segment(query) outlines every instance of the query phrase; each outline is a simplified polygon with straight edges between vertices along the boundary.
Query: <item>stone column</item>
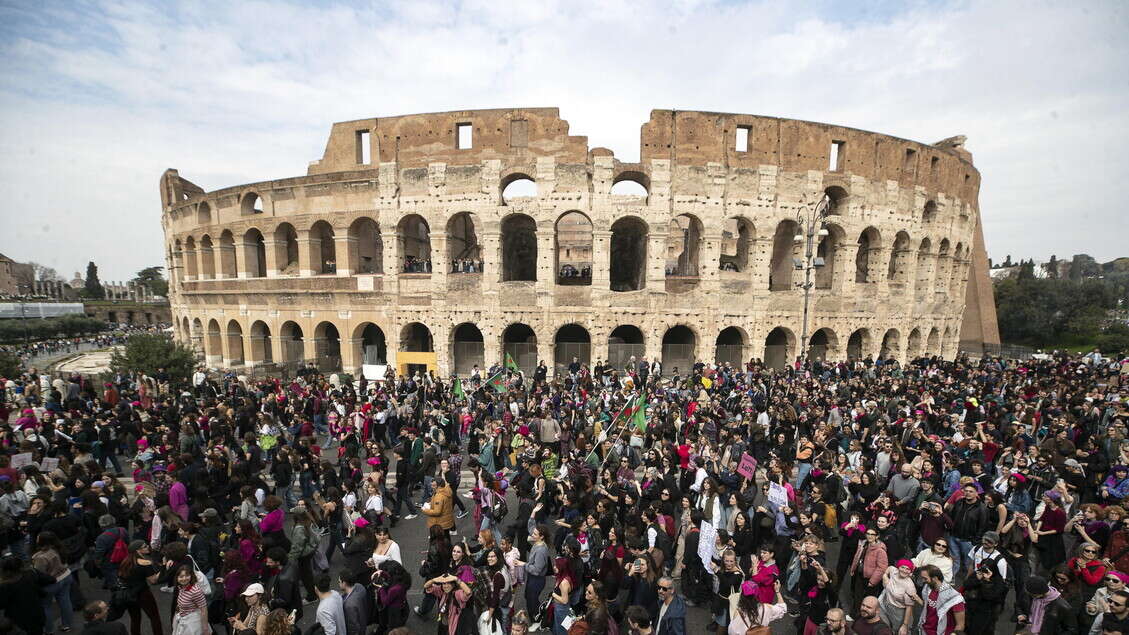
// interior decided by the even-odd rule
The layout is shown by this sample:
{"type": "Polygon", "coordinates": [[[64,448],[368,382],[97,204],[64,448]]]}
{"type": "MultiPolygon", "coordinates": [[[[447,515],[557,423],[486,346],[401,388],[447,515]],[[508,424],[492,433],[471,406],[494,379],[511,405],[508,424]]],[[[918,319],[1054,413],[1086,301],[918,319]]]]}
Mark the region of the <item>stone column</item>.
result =
{"type": "Polygon", "coordinates": [[[841,281],[840,291],[843,297],[850,297],[859,292],[858,285],[856,281],[856,260],[859,247],[857,243],[846,241],[840,245],[839,250],[841,254],[842,269],[844,274],[841,281]]]}
{"type": "Polygon", "coordinates": [[[226,245],[220,239],[213,247],[215,257],[216,279],[234,278],[239,267],[236,257],[235,248],[234,244],[226,245]],[[232,267],[228,266],[231,263],[232,267]]]}
{"type": "Polygon", "coordinates": [[[342,371],[351,373],[358,377],[362,371],[363,359],[363,338],[349,338],[341,340],[342,371]]]}
{"type": "Polygon", "coordinates": [[[537,248],[536,279],[536,290],[539,296],[551,294],[556,282],[557,273],[554,266],[556,260],[555,253],[555,244],[554,225],[550,222],[538,223],[536,238],[537,248]]]}
{"type": "Polygon", "coordinates": [[[279,277],[282,263],[280,261],[285,260],[285,254],[280,258],[279,250],[281,244],[281,249],[285,250],[285,242],[278,242],[273,239],[264,237],[265,263],[266,270],[264,273],[267,278],[275,278],[279,277]]]}
{"type": "Polygon", "coordinates": [[[450,264],[447,259],[447,235],[443,232],[432,235],[430,241],[430,256],[432,264],[431,285],[432,290],[442,299],[446,298],[448,275],[450,264]]]}
{"type": "Polygon", "coordinates": [[[704,233],[702,249],[699,259],[699,270],[700,288],[708,292],[718,292],[720,288],[720,264],[722,237],[721,233],[704,233]]]}
{"type": "Polygon", "coordinates": [[[664,231],[658,233],[651,231],[648,237],[646,283],[644,288],[651,291],[665,292],[666,288],[665,283],[666,279],[665,268],[668,232],[664,231]]]}
{"type": "MultiPolygon", "coordinates": [[[[592,288],[604,291],[610,290],[610,245],[612,232],[603,230],[593,230],[592,235],[593,239],[592,264],[592,288]]],[[[606,355],[606,341],[604,347],[606,355]]]]}
{"type": "Polygon", "coordinates": [[[272,360],[277,363],[283,362],[285,358],[284,343],[280,333],[274,333],[272,330],[272,338],[271,336],[270,341],[272,356],[272,360]]]}
{"type": "Polygon", "coordinates": [[[555,366],[554,349],[555,343],[553,338],[555,334],[549,333],[546,338],[539,337],[537,341],[537,347],[538,361],[544,361],[548,370],[548,377],[551,378],[555,377],[555,366]]]}
{"type": "Polygon", "coordinates": [[[298,247],[299,273],[300,277],[309,277],[321,272],[314,269],[320,264],[320,239],[313,236],[309,230],[299,230],[297,239],[298,247]]]}
{"type": "Polygon", "coordinates": [[[335,232],[334,241],[335,245],[336,275],[340,277],[348,277],[353,275],[356,271],[358,267],[358,263],[353,261],[357,258],[357,237],[349,236],[347,231],[335,232]]]}
{"type": "Polygon", "coordinates": [[[484,270],[482,280],[483,291],[496,292],[502,279],[501,234],[497,229],[484,231],[482,235],[483,265],[484,270]]]}
{"type": "Polygon", "coordinates": [[[892,248],[871,248],[868,261],[869,271],[869,280],[876,284],[878,289],[879,294],[888,294],[890,280],[888,275],[890,258],[892,258],[892,248]]]}
{"type": "Polygon", "coordinates": [[[755,238],[750,240],[750,255],[747,267],[747,275],[750,276],[753,292],[766,293],[769,289],[770,273],[773,238],[755,238]]]}
{"type": "MultiPolygon", "coordinates": [[[[400,252],[401,248],[394,225],[390,227],[381,226],[382,256],[382,266],[386,289],[388,284],[395,281],[401,270],[403,260],[400,252]]],[[[394,285],[389,289],[390,293],[395,291],[394,285]]],[[[390,350],[394,347],[389,346],[390,350]]]]}
{"type": "Polygon", "coordinates": [[[240,279],[252,278],[249,263],[257,257],[254,252],[255,244],[245,242],[242,238],[234,244],[236,259],[236,277],[240,279]]]}
{"type": "Polygon", "coordinates": [[[608,336],[610,331],[595,330],[590,333],[591,341],[591,356],[589,368],[592,368],[598,360],[607,361],[609,353],[608,336]]]}

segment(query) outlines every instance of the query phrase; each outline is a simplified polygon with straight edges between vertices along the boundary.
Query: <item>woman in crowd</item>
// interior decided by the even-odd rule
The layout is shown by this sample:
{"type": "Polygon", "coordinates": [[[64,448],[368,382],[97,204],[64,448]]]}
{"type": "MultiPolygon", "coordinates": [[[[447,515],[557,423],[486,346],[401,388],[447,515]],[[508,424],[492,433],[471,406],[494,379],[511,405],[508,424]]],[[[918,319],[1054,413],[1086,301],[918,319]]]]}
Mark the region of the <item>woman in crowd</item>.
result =
{"type": "Polygon", "coordinates": [[[156,583],[161,573],[161,568],[155,565],[151,557],[150,544],[140,540],[133,540],[128,547],[128,554],[121,563],[117,573],[123,596],[120,602],[115,598],[115,604],[129,613],[131,635],[141,635],[141,615],[143,611],[149,622],[149,627],[154,635],[163,635],[163,626],[156,600],[150,585],[156,583]]]}
{"type": "Polygon", "coordinates": [[[772,602],[762,602],[758,599],[761,594],[760,590],[756,584],[750,581],[746,581],[742,584],[740,597],[735,608],[730,612],[730,623],[727,631],[728,635],[746,635],[750,633],[758,635],[766,635],[771,632],[769,628],[772,623],[787,614],[787,606],[780,592],[780,584],[778,580],[774,585],[773,592],[774,596],[772,602]]]}
{"type": "Polygon", "coordinates": [[[58,606],[58,620],[62,632],[71,630],[73,623],[73,609],[71,601],[71,589],[74,579],[69,568],[64,564],[60,555],[63,546],[53,532],[43,531],[37,536],[36,547],[31,559],[32,565],[39,572],[55,580],[44,589],[45,595],[43,601],[45,613],[48,617],[48,627],[56,621],[51,618],[51,604],[58,606]]]}

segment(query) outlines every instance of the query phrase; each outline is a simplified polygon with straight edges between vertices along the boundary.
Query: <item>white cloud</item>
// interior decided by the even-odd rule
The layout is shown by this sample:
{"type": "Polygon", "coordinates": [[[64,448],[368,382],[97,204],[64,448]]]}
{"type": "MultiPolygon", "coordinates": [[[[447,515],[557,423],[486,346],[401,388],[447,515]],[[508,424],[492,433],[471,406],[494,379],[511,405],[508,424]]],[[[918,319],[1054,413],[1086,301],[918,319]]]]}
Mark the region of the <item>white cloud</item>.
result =
{"type": "Polygon", "coordinates": [[[559,106],[574,134],[588,135],[591,146],[608,146],[627,161],[638,157],[639,128],[652,108],[720,110],[829,121],[928,142],[963,133],[984,177],[980,201],[991,256],[1037,257],[1086,251],[1103,260],[1124,254],[1119,177],[1129,169],[1129,124],[1125,119],[1128,14],[1121,2],[1057,3],[1004,2],[889,4],[864,15],[843,14],[850,3],[796,3],[500,2],[469,1],[313,6],[259,2],[168,5],[110,1],[99,5],[48,4],[43,10],[0,5],[0,123],[0,187],[7,195],[0,250],[13,258],[43,261],[69,273],[96,259],[106,279],[126,278],[139,268],[162,261],[158,176],[168,166],[207,189],[304,173],[307,162],[320,157],[331,122],[365,117],[484,107],[559,106]]]}

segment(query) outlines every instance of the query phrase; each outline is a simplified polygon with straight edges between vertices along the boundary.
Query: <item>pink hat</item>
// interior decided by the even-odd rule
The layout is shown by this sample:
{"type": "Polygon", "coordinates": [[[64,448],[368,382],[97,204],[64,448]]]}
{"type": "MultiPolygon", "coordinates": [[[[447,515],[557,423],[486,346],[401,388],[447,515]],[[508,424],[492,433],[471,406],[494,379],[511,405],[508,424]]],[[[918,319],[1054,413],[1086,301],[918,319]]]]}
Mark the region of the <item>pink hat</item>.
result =
{"type": "Polygon", "coordinates": [[[896,566],[900,568],[901,567],[907,567],[911,571],[915,570],[915,566],[913,562],[907,559],[901,559],[896,562],[896,566]]]}
{"type": "Polygon", "coordinates": [[[353,523],[355,527],[360,528],[367,527],[370,523],[364,518],[359,516],[353,523]]]}
{"type": "Polygon", "coordinates": [[[741,588],[741,593],[746,596],[755,595],[757,591],[757,584],[751,580],[747,580],[742,583],[741,588]]]}

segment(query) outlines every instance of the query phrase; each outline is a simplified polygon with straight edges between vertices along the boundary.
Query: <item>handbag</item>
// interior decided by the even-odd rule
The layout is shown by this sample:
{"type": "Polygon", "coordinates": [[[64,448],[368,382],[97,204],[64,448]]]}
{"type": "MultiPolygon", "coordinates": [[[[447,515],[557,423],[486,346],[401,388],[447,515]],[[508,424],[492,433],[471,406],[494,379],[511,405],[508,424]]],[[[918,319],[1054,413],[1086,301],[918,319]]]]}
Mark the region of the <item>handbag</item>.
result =
{"type": "Polygon", "coordinates": [[[213,594],[212,586],[207,577],[200,569],[193,558],[189,556],[196,579],[196,585],[200,587],[204,592],[206,598],[210,600],[213,594]]]}
{"type": "Polygon", "coordinates": [[[139,589],[131,586],[121,581],[119,581],[115,587],[111,590],[110,604],[114,607],[124,609],[136,603],[137,601],[139,589]]]}

